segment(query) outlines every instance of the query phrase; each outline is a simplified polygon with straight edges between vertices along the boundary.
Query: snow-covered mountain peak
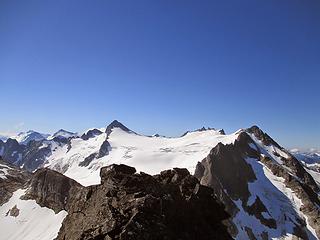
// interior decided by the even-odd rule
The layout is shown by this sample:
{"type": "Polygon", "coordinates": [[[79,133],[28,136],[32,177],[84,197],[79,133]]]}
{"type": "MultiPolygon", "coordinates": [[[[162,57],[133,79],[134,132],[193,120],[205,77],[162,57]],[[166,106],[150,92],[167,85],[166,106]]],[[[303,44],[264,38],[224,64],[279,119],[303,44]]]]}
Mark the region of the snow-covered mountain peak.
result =
{"type": "Polygon", "coordinates": [[[59,130],[51,136],[47,138],[49,139],[47,140],[51,140],[55,138],[61,139],[62,137],[62,139],[66,139],[74,137],[76,137],[79,135],[76,133],[70,132],[63,129],[61,129],[59,130]]]}
{"type": "Polygon", "coordinates": [[[107,135],[108,136],[109,136],[114,128],[119,128],[126,132],[134,132],[132,131],[120,122],[117,120],[115,120],[113,121],[107,126],[105,131],[107,135]]]}
{"type": "Polygon", "coordinates": [[[46,139],[49,135],[50,134],[45,134],[37,132],[33,130],[30,130],[26,132],[21,132],[16,136],[10,137],[14,139],[15,139],[21,144],[27,145],[29,142],[34,140],[36,141],[40,141],[46,139]]]}

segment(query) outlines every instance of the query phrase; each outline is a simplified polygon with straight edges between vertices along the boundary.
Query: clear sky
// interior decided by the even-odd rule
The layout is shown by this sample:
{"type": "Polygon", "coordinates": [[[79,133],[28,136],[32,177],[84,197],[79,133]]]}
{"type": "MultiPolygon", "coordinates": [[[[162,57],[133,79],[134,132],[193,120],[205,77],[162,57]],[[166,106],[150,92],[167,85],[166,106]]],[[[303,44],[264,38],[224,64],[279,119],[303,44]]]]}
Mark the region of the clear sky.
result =
{"type": "Polygon", "coordinates": [[[10,132],[32,129],[44,132],[52,132],[62,128],[73,131],[80,131],[92,127],[102,127],[114,119],[119,120],[135,131],[147,134],[156,133],[173,136],[182,134],[186,130],[207,126],[222,128],[229,132],[257,124],[286,147],[320,147],[320,0],[314,0],[252,0],[204,1],[173,0],[143,1],[71,0],[33,1],[0,0],[0,77],[1,103],[0,132],[10,132]]]}

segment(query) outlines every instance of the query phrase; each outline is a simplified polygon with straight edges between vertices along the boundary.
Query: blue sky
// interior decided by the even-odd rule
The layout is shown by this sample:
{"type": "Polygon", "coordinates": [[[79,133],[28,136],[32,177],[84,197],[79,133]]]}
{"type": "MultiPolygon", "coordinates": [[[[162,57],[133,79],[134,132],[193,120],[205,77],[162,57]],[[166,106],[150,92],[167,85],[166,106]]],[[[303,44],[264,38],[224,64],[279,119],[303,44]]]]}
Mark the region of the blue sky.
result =
{"type": "Polygon", "coordinates": [[[10,132],[31,129],[48,132],[63,128],[73,131],[81,131],[90,127],[101,127],[116,118],[135,131],[147,134],[157,133],[174,136],[182,134],[185,130],[208,126],[224,129],[228,132],[256,124],[266,131],[283,145],[289,147],[320,147],[320,1],[282,0],[259,1],[255,0],[204,1],[169,0],[149,1],[108,1],[104,0],[84,1],[80,0],[58,1],[29,1],[1,0],[0,5],[0,71],[1,107],[0,132],[10,132]]]}

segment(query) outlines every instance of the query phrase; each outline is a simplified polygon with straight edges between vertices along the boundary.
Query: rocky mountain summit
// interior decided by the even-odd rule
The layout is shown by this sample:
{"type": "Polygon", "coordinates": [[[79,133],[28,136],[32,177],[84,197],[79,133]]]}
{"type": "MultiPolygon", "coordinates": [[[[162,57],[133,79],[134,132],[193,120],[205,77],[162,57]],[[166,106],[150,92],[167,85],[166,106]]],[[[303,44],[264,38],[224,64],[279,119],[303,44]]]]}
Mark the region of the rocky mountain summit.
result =
{"type": "MultiPolygon", "coordinates": [[[[97,239],[210,239],[232,239],[223,223],[229,216],[224,210],[224,206],[217,201],[213,189],[200,185],[199,181],[185,169],[166,170],[157,175],[153,176],[143,173],[136,173],[135,168],[124,165],[112,165],[101,168],[101,184],[87,187],[82,186],[75,181],[53,170],[47,169],[37,170],[29,180],[24,195],[20,197],[23,201],[35,200],[39,206],[51,209],[57,214],[61,211],[67,211],[68,215],[64,219],[56,239],[60,240],[97,239]]],[[[13,205],[9,212],[17,213],[27,211],[19,206],[13,205]]]]}

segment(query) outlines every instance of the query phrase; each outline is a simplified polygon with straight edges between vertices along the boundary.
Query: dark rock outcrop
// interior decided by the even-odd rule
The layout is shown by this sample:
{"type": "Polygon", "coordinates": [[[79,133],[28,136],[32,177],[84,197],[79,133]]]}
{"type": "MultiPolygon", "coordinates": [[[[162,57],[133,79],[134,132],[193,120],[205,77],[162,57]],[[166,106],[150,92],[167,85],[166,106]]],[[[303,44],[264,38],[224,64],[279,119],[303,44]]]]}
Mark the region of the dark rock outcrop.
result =
{"type": "Polygon", "coordinates": [[[97,154],[97,158],[100,158],[105,156],[108,155],[110,150],[111,150],[111,146],[109,142],[108,143],[108,138],[106,138],[106,139],[100,147],[99,152],[97,154]]]}
{"type": "Polygon", "coordinates": [[[244,144],[248,139],[245,133],[240,135],[234,144],[225,145],[220,143],[210,151],[209,155],[198,165],[196,170],[195,175],[201,182],[204,185],[212,187],[217,191],[221,192],[220,186],[216,186],[218,182],[221,184],[231,198],[235,200],[241,199],[245,203],[251,195],[248,189],[248,183],[256,180],[254,172],[250,165],[243,159],[243,154],[247,152],[254,154],[254,152],[244,144]]]}
{"type": "Polygon", "coordinates": [[[219,132],[221,135],[225,135],[225,133],[224,129],[220,129],[219,132]]]}
{"type": "Polygon", "coordinates": [[[86,134],[85,132],[81,137],[83,140],[87,140],[94,137],[99,135],[103,133],[98,129],[93,129],[89,130],[86,134]]]}
{"type": "Polygon", "coordinates": [[[81,162],[80,161],[79,166],[83,167],[87,167],[97,156],[97,153],[93,153],[91,154],[87,157],[81,162]]]}
{"type": "Polygon", "coordinates": [[[123,165],[112,165],[101,169],[101,185],[82,187],[77,196],[68,210],[68,214],[64,221],[57,238],[58,240],[89,239],[160,239],[223,239],[231,239],[223,223],[228,217],[223,206],[216,200],[213,189],[200,185],[197,179],[189,174],[186,169],[167,170],[158,175],[151,176],[144,173],[136,174],[134,168],[123,165]]]}
{"type": "Polygon", "coordinates": [[[51,154],[51,149],[50,145],[44,145],[44,141],[37,141],[33,140],[28,143],[26,148],[24,152],[23,153],[23,168],[31,172],[37,169],[43,165],[46,160],[46,157],[51,154]]]}
{"type": "Polygon", "coordinates": [[[9,138],[6,142],[4,142],[0,140],[0,152],[2,157],[9,163],[17,165],[20,165],[20,163],[22,159],[23,152],[25,151],[26,147],[25,145],[21,144],[19,144],[17,140],[9,138]]]}
{"type": "Polygon", "coordinates": [[[7,217],[9,215],[13,217],[17,217],[19,215],[20,211],[20,209],[16,207],[18,206],[16,205],[12,207],[6,214],[7,217]]]}
{"type": "Polygon", "coordinates": [[[82,185],[71,179],[53,170],[44,168],[36,171],[33,176],[31,180],[27,191],[23,198],[26,199],[34,199],[40,206],[44,206],[53,209],[57,213],[62,210],[68,211],[73,203],[80,195],[81,189],[83,189],[82,185]]]}
{"type": "Polygon", "coordinates": [[[277,227],[276,221],[273,219],[266,219],[262,214],[263,212],[268,213],[268,210],[258,196],[257,196],[254,203],[250,206],[245,206],[246,211],[251,215],[253,215],[258,219],[259,219],[262,224],[270,228],[276,229],[277,227]]]}
{"type": "Polygon", "coordinates": [[[0,155],[8,162],[24,169],[30,172],[32,172],[39,168],[43,166],[47,158],[52,152],[52,141],[53,141],[60,146],[67,144],[69,150],[71,146],[71,138],[67,139],[68,138],[61,138],[57,137],[51,141],[45,140],[31,140],[26,144],[20,144],[17,140],[13,139],[9,139],[5,142],[0,141],[0,155]]]}
{"type": "Polygon", "coordinates": [[[31,177],[31,174],[17,167],[6,162],[0,157],[0,172],[1,172],[6,176],[2,178],[0,176],[0,206],[9,200],[13,193],[15,191],[26,186],[27,183],[31,177]],[[8,172],[5,175],[4,172],[8,172]]]}
{"type": "MultiPolygon", "coordinates": [[[[252,139],[245,133],[240,133],[234,144],[225,145],[219,142],[210,152],[206,158],[197,164],[194,176],[204,185],[214,189],[220,201],[226,206],[226,210],[233,218],[239,210],[233,202],[241,199],[244,208],[251,194],[247,185],[257,179],[251,166],[244,160],[245,156],[258,156],[258,153],[253,149],[249,147],[248,143],[253,143],[252,139]]],[[[233,222],[229,221],[228,224],[229,231],[234,237],[239,232],[233,222]]]]}
{"type": "Polygon", "coordinates": [[[247,132],[254,134],[258,139],[262,141],[263,144],[267,146],[272,145],[277,146],[275,147],[281,148],[278,144],[278,143],[273,140],[268,134],[263,132],[258,126],[253,126],[249,128],[248,127],[247,132]]]}

